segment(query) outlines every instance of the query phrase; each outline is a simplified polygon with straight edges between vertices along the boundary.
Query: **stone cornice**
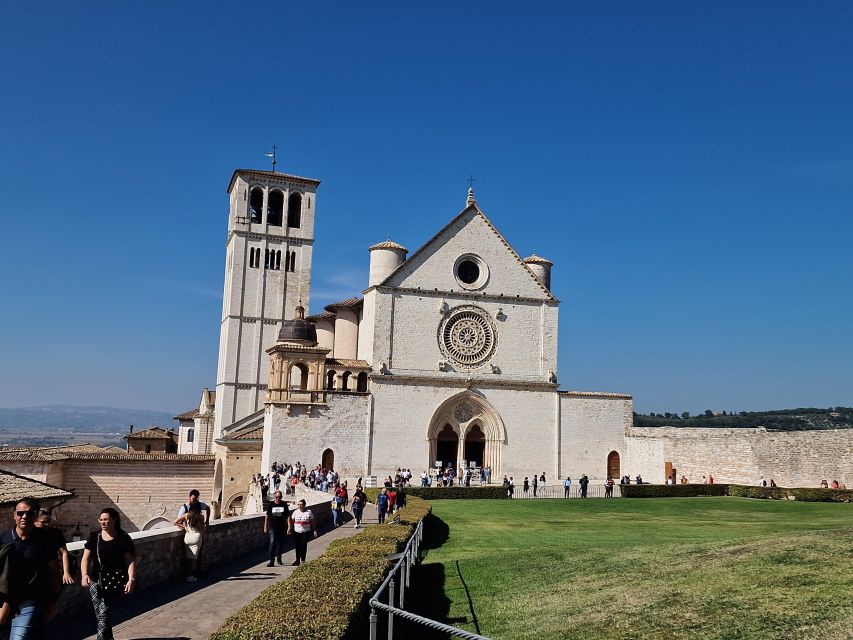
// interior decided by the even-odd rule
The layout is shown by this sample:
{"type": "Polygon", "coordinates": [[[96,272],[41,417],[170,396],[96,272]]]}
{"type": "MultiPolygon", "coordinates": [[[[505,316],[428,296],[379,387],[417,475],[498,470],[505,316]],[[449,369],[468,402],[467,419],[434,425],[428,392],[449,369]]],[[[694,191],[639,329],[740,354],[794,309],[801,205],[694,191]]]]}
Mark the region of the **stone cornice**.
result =
{"type": "Polygon", "coordinates": [[[228,240],[233,236],[238,236],[243,238],[256,240],[273,239],[278,239],[292,246],[305,245],[313,245],[315,239],[292,236],[267,233],[261,233],[239,229],[230,229],[228,240]]]}
{"type": "Polygon", "coordinates": [[[424,386],[438,386],[460,388],[497,388],[557,392],[558,384],[545,381],[500,379],[499,377],[490,378],[470,376],[436,375],[378,374],[374,373],[370,377],[374,384],[400,384],[424,386]]]}
{"type": "Polygon", "coordinates": [[[575,391],[559,391],[560,395],[573,397],[596,398],[621,399],[633,399],[632,395],[608,392],[597,392],[575,391]]]}
{"type": "Polygon", "coordinates": [[[430,290],[418,288],[403,288],[375,285],[364,290],[363,295],[374,290],[384,293],[407,293],[420,296],[438,298],[453,298],[457,297],[469,300],[508,304],[519,302],[534,303],[538,305],[544,304],[556,308],[560,303],[555,299],[548,299],[517,296],[490,295],[480,292],[430,290]]]}

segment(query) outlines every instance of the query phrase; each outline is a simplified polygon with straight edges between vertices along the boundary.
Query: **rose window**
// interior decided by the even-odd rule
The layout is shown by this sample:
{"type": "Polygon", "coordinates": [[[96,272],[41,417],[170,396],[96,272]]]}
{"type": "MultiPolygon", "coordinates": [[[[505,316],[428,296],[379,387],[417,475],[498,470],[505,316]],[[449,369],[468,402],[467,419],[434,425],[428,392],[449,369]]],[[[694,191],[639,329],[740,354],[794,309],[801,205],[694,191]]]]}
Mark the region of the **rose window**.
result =
{"type": "Polygon", "coordinates": [[[490,319],[486,313],[477,307],[463,307],[451,312],[442,323],[439,334],[439,342],[442,352],[457,365],[472,368],[478,366],[484,362],[492,355],[495,345],[495,333],[490,319]]]}

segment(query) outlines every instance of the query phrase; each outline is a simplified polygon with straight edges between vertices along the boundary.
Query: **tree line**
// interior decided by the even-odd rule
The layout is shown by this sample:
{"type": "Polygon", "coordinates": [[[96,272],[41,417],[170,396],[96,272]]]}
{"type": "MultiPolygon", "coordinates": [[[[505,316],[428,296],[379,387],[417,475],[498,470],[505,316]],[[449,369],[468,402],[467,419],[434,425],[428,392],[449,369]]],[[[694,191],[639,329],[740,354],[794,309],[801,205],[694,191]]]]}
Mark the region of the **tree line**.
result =
{"type": "Polygon", "coordinates": [[[659,427],[663,426],[682,427],[725,428],[747,428],[764,427],[769,430],[788,431],[849,428],[853,428],[853,407],[831,407],[827,409],[813,408],[803,408],[750,412],[742,411],[738,412],[730,411],[715,412],[709,409],[698,415],[692,415],[688,412],[634,414],[634,426],[643,427],[659,427]]]}

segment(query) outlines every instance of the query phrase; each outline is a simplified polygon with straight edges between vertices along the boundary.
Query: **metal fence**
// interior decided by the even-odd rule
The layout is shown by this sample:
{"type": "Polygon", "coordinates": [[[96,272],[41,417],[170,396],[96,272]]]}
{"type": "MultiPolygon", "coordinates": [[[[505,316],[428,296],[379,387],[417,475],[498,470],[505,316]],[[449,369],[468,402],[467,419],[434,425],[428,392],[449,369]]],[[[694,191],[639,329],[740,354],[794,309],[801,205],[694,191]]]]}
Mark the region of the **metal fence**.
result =
{"type": "MultiPolygon", "coordinates": [[[[515,485],[513,497],[515,499],[552,498],[582,498],[581,489],[575,482],[566,494],[565,488],[562,484],[556,485],[538,486],[535,492],[531,483],[529,491],[525,493],[521,484],[515,485]]],[[[587,498],[606,498],[606,487],[602,484],[590,484],[587,488],[587,498]]],[[[613,486],[613,497],[622,497],[618,484],[613,486]]]]}
{"type": "Polygon", "coordinates": [[[409,621],[431,629],[469,640],[490,640],[489,638],[438,622],[412,613],[405,610],[406,590],[410,587],[412,570],[421,560],[421,548],[423,540],[423,519],[416,527],[403,552],[399,554],[396,563],[378,590],[374,593],[369,602],[371,609],[369,620],[369,640],[377,640],[379,631],[379,611],[387,612],[387,639],[393,640],[397,618],[409,621]],[[382,603],[381,598],[387,590],[387,601],[382,603]]]}

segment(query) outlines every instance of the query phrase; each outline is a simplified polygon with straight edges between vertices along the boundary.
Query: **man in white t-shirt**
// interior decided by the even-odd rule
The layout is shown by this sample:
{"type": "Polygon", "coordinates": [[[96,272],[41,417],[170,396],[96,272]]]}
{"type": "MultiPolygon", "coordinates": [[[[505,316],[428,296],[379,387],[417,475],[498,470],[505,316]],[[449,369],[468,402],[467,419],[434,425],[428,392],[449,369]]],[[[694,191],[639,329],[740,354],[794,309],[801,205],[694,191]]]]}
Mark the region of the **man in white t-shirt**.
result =
{"type": "Polygon", "coordinates": [[[298,501],[297,505],[297,509],[290,514],[288,533],[294,536],[296,559],[292,564],[296,566],[306,561],[308,538],[312,534],[315,539],[318,535],[312,511],[306,509],[306,501],[303,499],[298,501]]]}

